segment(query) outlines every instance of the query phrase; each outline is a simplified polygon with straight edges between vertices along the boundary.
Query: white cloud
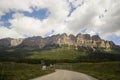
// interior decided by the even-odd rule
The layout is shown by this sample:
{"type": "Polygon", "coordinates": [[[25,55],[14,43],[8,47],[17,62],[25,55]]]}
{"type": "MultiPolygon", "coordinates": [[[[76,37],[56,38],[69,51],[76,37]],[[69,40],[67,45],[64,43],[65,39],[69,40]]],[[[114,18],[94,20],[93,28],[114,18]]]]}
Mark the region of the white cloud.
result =
{"type": "Polygon", "coordinates": [[[15,30],[16,30],[16,32],[22,35],[26,34],[32,36],[44,35],[46,33],[52,31],[50,30],[55,30],[55,34],[64,32],[65,27],[64,22],[64,21],[67,16],[69,12],[69,4],[65,1],[67,0],[48,0],[50,1],[46,0],[30,0],[32,1],[28,0],[13,0],[11,4],[8,0],[1,0],[0,3],[0,12],[5,13],[0,16],[2,16],[3,15],[10,10],[16,11],[18,13],[13,14],[13,19],[10,19],[9,22],[11,23],[11,27],[15,30]],[[33,10],[29,7],[35,7],[36,9],[47,8],[50,12],[50,14],[48,18],[42,21],[41,21],[38,19],[37,19],[30,17],[25,16],[19,12],[17,11],[27,11],[31,12],[33,10]]]}
{"type": "Polygon", "coordinates": [[[55,34],[62,33],[63,33],[66,27],[65,25],[61,23],[56,21],[55,23],[55,21],[53,22],[50,21],[50,18],[46,19],[45,18],[42,22],[41,20],[30,17],[27,17],[20,13],[17,13],[13,15],[14,18],[8,21],[13,25],[11,25],[12,29],[13,29],[20,34],[23,35],[25,34],[31,36],[42,36],[47,33],[51,31],[51,30],[55,30],[54,34],[55,32],[55,34]]]}
{"type": "Polygon", "coordinates": [[[67,25],[69,29],[73,31],[73,33],[77,33],[81,30],[80,29],[87,27],[92,26],[92,21],[96,15],[96,10],[95,12],[94,7],[92,8],[90,8],[94,5],[87,3],[83,5],[78,7],[72,14],[68,19],[67,22],[68,20],[68,25],[67,25]],[[89,9],[89,13],[88,11],[89,9]]]}
{"type": "Polygon", "coordinates": [[[102,36],[107,35],[105,36],[109,36],[113,34],[119,36],[120,38],[120,32],[119,34],[120,30],[120,25],[119,27],[120,23],[119,20],[120,22],[120,13],[119,15],[120,11],[120,1],[118,0],[113,0],[115,1],[111,0],[107,0],[101,4],[101,7],[103,7],[105,11],[106,8],[107,12],[103,12],[103,18],[101,20],[101,24],[99,25],[94,25],[96,26],[95,30],[101,34],[102,36]]]}
{"type": "Polygon", "coordinates": [[[33,36],[40,35],[38,36],[43,35],[44,31],[45,32],[47,31],[43,28],[46,28],[42,25],[45,23],[37,19],[35,19],[31,17],[27,17],[22,14],[17,14],[19,13],[12,15],[15,17],[12,19],[8,21],[13,25],[11,25],[13,29],[17,31],[19,33],[23,35],[25,34],[31,36],[33,36]]]}
{"type": "Polygon", "coordinates": [[[23,1],[19,0],[11,0],[13,1],[5,0],[0,0],[0,16],[5,15],[5,13],[11,11],[9,10],[20,11],[27,11],[31,12],[32,10],[30,8],[31,4],[30,6],[29,0],[21,0],[23,1]]]}
{"type": "Polygon", "coordinates": [[[2,26],[1,28],[0,26],[0,39],[3,38],[9,37],[14,38],[21,38],[24,37],[19,34],[13,29],[9,29],[7,28],[2,26]]]}
{"type": "Polygon", "coordinates": [[[114,34],[120,37],[119,34],[120,36],[120,26],[119,28],[120,22],[119,23],[120,19],[120,1],[118,0],[94,0],[96,1],[92,0],[86,0],[82,6],[77,7],[77,8],[72,14],[69,18],[68,21],[68,28],[73,31],[73,33],[79,32],[79,31],[85,27],[87,28],[87,33],[89,33],[93,35],[93,34],[98,33],[105,38],[106,37],[111,35],[114,34]]]}

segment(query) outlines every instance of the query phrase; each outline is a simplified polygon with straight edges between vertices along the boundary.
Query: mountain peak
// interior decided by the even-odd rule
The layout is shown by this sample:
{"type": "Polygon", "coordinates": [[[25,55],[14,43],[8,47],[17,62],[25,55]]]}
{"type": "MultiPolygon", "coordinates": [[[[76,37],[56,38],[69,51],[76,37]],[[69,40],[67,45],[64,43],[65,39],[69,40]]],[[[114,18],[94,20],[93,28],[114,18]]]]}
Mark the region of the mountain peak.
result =
{"type": "Polygon", "coordinates": [[[100,35],[93,35],[92,37],[92,41],[93,40],[97,41],[100,40],[102,39],[98,36],[100,35]]]}
{"type": "Polygon", "coordinates": [[[117,46],[111,41],[106,41],[102,39],[97,35],[95,35],[91,37],[90,34],[77,34],[76,36],[72,34],[68,35],[66,33],[62,33],[64,34],[60,34],[51,36],[44,38],[43,38],[40,36],[31,37],[24,39],[9,39],[9,41],[6,37],[6,39],[1,39],[0,42],[0,48],[9,47],[14,47],[12,46],[16,47],[20,47],[18,46],[22,47],[26,47],[30,48],[28,47],[35,48],[43,48],[44,46],[56,44],[57,45],[67,45],[71,46],[69,45],[76,46],[86,46],[84,47],[88,46],[90,47],[105,48],[111,48],[117,46]]]}

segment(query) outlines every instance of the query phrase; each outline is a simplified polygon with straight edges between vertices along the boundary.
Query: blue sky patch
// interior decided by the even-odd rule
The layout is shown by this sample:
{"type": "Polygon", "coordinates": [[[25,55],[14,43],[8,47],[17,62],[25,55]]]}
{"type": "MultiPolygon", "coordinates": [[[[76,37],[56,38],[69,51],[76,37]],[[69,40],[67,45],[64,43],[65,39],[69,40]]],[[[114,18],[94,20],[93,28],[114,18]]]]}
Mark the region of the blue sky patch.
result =
{"type": "Polygon", "coordinates": [[[114,43],[120,45],[120,37],[119,37],[115,35],[112,35],[107,38],[107,39],[111,41],[116,42],[114,43]]]}
{"type": "Polygon", "coordinates": [[[4,26],[8,28],[10,28],[11,23],[10,25],[9,20],[10,19],[12,19],[12,15],[16,12],[12,11],[10,11],[8,12],[0,18],[0,22],[1,20],[3,22],[2,26],[4,26]]]}
{"type": "Polygon", "coordinates": [[[84,28],[79,32],[82,33],[86,33],[86,30],[88,29],[84,28]]]}
{"type": "Polygon", "coordinates": [[[31,9],[34,11],[30,12],[26,12],[28,11],[21,12],[26,16],[36,18],[42,20],[47,18],[50,14],[49,10],[46,8],[44,8],[37,10],[33,8],[31,9]]]}
{"type": "MultiPolygon", "coordinates": [[[[37,10],[34,8],[31,9],[34,11],[30,12],[32,13],[25,11],[19,13],[22,13],[26,16],[36,18],[41,20],[45,19],[49,16],[50,12],[49,11],[47,8],[44,8],[37,10]]],[[[16,12],[11,10],[10,11],[5,14],[6,15],[1,16],[0,21],[4,23],[0,26],[3,26],[10,29],[11,27],[10,28],[11,24],[9,22],[10,19],[12,19],[12,15],[16,12]]]]}
{"type": "Polygon", "coordinates": [[[70,8],[71,8],[69,12],[68,17],[71,16],[71,15],[74,11],[76,8],[71,2],[69,4],[70,8]]]}

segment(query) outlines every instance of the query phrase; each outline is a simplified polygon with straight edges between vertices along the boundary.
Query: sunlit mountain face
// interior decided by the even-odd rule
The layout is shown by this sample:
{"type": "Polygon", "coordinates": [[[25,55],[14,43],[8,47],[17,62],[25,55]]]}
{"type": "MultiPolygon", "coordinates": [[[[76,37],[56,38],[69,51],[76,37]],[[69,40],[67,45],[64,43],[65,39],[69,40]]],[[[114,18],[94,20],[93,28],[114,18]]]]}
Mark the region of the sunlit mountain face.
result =
{"type": "Polygon", "coordinates": [[[8,0],[0,0],[0,39],[5,38],[26,38],[35,36],[39,36],[46,37],[58,34],[67,33],[69,36],[69,34],[73,34],[75,35],[81,33],[83,34],[98,35],[103,39],[106,40],[113,41],[115,44],[120,45],[120,20],[120,0],[14,0],[11,2],[8,0]]]}

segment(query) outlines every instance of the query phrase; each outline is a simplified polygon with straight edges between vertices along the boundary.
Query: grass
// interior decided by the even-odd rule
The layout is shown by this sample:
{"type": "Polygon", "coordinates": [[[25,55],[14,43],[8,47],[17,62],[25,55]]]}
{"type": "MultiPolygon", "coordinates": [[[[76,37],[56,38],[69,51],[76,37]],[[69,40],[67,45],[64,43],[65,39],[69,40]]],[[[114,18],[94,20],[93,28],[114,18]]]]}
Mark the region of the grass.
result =
{"type": "MultiPolygon", "coordinates": [[[[75,71],[84,73],[92,76],[98,79],[99,80],[120,80],[120,62],[109,62],[93,63],[89,63],[85,62],[87,63],[83,62],[85,63],[59,63],[55,64],[55,66],[56,68],[67,69],[75,71]]],[[[38,64],[31,64],[21,63],[7,62],[4,62],[0,63],[0,80],[27,80],[40,76],[53,72],[55,71],[53,70],[49,69],[45,71],[41,70],[40,65],[38,64]]]]}
{"type": "Polygon", "coordinates": [[[107,52],[98,50],[98,51],[93,52],[90,50],[86,51],[85,52],[86,48],[81,48],[78,50],[77,50],[73,47],[59,47],[57,48],[44,49],[40,50],[30,50],[18,49],[14,49],[0,50],[0,59],[1,57],[0,61],[6,60],[6,58],[10,60],[17,60],[15,59],[19,60],[17,59],[22,60],[20,59],[25,60],[23,59],[39,60],[43,59],[46,60],[52,60],[58,62],[56,61],[61,62],[65,63],[64,62],[64,61],[73,62],[82,62],[80,61],[84,62],[88,61],[89,62],[93,61],[94,62],[109,61],[120,61],[120,54],[116,53],[116,54],[113,52],[107,52]]]}
{"type": "Polygon", "coordinates": [[[77,58],[79,56],[86,56],[86,53],[85,52],[81,52],[74,49],[64,48],[58,48],[56,49],[46,50],[38,51],[34,51],[29,53],[33,55],[27,57],[27,58],[34,59],[49,59],[52,60],[50,59],[55,60],[59,60],[64,59],[73,60],[77,58]]]}
{"type": "Polygon", "coordinates": [[[53,72],[55,71],[51,69],[45,70],[46,71],[41,70],[41,68],[39,64],[31,64],[21,63],[7,62],[3,62],[1,63],[0,64],[0,80],[27,80],[40,76],[53,72]]]}
{"type": "Polygon", "coordinates": [[[103,62],[99,63],[76,63],[72,64],[68,63],[60,64],[56,64],[57,68],[59,65],[59,68],[67,69],[74,70],[75,71],[84,73],[92,76],[98,79],[99,80],[120,80],[120,62],[103,62]]]}

